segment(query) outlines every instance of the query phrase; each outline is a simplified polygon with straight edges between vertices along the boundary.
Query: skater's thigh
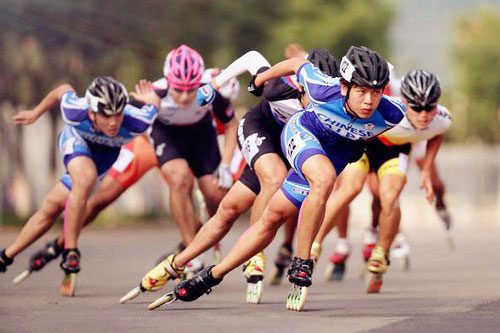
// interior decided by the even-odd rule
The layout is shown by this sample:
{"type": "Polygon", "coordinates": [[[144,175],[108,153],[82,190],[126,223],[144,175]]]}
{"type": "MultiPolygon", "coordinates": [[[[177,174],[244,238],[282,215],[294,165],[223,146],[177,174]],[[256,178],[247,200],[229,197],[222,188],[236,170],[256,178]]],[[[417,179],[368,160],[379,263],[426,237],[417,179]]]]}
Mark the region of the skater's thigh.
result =
{"type": "Polygon", "coordinates": [[[281,190],[278,190],[273,196],[266,207],[263,213],[261,220],[264,224],[277,228],[290,219],[297,218],[298,210],[296,206],[287,198],[281,190]]]}

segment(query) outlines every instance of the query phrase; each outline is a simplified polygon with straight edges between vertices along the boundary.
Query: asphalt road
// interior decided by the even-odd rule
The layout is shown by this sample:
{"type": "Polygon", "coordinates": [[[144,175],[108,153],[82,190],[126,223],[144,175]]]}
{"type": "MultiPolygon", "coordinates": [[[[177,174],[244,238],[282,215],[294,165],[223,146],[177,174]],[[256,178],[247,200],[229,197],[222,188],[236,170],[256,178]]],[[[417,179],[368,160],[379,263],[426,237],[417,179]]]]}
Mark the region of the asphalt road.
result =
{"type": "MultiPolygon", "coordinates": [[[[440,225],[413,226],[405,229],[412,248],[410,272],[403,272],[398,261],[394,260],[385,278],[382,293],[375,295],[365,295],[365,282],[358,278],[362,263],[360,252],[362,230],[361,226],[353,226],[350,236],[353,243],[353,252],[348,263],[345,280],[337,283],[325,282],[323,275],[328,255],[334,248],[334,238],[326,243],[324,254],[316,271],[305,311],[299,313],[285,310],[285,300],[289,286],[288,281],[277,287],[266,285],[262,305],[250,305],[245,302],[245,285],[239,268],[233,271],[213,293],[192,303],[177,302],[154,311],[146,310],[147,304],[161,295],[163,291],[145,294],[128,304],[120,305],[118,299],[138,283],[157,257],[175,244],[179,236],[173,227],[117,230],[87,229],[81,238],[82,264],[75,298],[66,298],[59,295],[59,285],[63,275],[57,264],[53,263],[18,286],[11,285],[13,277],[23,270],[34,247],[19,256],[6,274],[0,275],[0,332],[44,332],[57,330],[63,332],[130,332],[134,331],[199,332],[351,332],[374,331],[443,332],[500,331],[500,269],[498,256],[500,229],[492,224],[460,225],[455,232],[456,248],[450,251],[440,225]]],[[[245,221],[241,221],[222,243],[225,253],[241,232],[245,221]]],[[[17,230],[3,229],[0,233],[0,248],[14,239],[17,230]]],[[[268,263],[273,259],[281,236],[267,249],[268,263]]],[[[34,246],[38,247],[56,234],[50,233],[34,246]]],[[[212,261],[212,254],[207,254],[206,262],[212,261]]],[[[170,283],[164,291],[173,289],[170,283]]]]}

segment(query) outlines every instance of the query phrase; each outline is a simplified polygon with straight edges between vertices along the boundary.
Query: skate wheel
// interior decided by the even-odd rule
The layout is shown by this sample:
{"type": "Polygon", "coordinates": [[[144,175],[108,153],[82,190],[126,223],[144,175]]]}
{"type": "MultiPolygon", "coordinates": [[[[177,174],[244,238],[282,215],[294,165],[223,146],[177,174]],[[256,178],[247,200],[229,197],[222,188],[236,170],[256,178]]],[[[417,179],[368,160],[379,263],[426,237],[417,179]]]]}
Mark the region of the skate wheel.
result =
{"type": "Polygon", "coordinates": [[[281,268],[277,266],[275,266],[271,272],[270,285],[279,285],[281,282],[283,275],[284,269],[281,268]]]}
{"type": "Polygon", "coordinates": [[[403,265],[402,270],[405,272],[409,272],[410,270],[410,260],[409,256],[407,256],[403,258],[403,265]]]}
{"type": "Polygon", "coordinates": [[[256,283],[247,283],[247,290],[246,297],[247,303],[254,304],[259,304],[262,296],[263,290],[263,281],[261,280],[256,283]]]}
{"type": "Polygon", "coordinates": [[[170,304],[177,300],[173,291],[164,295],[148,305],[148,309],[151,310],[153,310],[166,304],[170,304]]]}
{"type": "Polygon", "coordinates": [[[142,291],[141,290],[139,286],[138,286],[129,291],[127,294],[120,299],[120,303],[122,304],[126,303],[131,300],[135,298],[140,295],[142,291]]]}
{"type": "Polygon", "coordinates": [[[332,275],[334,268],[334,264],[330,262],[329,262],[325,270],[325,280],[327,281],[331,281],[332,279],[332,275]]]}
{"type": "Polygon", "coordinates": [[[451,250],[454,250],[455,248],[455,244],[454,237],[450,235],[448,235],[447,238],[448,245],[451,250]]]}
{"type": "Polygon", "coordinates": [[[71,297],[74,296],[75,291],[76,287],[76,273],[68,273],[70,274],[65,274],[61,286],[61,292],[62,296],[67,296],[71,297]]]}
{"type": "Polygon", "coordinates": [[[305,305],[307,298],[307,294],[308,288],[306,287],[302,287],[295,285],[293,285],[290,290],[287,299],[286,306],[287,310],[298,311],[302,311],[305,305]]]}
{"type": "Polygon", "coordinates": [[[370,273],[370,277],[369,277],[367,289],[367,293],[379,293],[382,286],[382,274],[370,273]]]}
{"type": "Polygon", "coordinates": [[[32,271],[30,270],[32,269],[27,269],[21,273],[14,278],[13,280],[13,284],[16,285],[22,282],[27,278],[29,277],[32,271]]]}

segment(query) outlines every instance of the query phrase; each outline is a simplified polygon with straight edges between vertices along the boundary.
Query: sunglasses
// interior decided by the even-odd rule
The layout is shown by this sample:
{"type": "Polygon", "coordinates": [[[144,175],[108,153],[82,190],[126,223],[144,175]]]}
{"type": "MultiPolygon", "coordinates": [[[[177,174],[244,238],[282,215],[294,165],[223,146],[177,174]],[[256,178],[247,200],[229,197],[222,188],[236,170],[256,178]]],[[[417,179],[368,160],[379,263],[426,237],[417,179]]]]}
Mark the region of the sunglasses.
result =
{"type": "Polygon", "coordinates": [[[430,112],[434,110],[436,106],[436,104],[423,106],[419,105],[414,105],[410,104],[411,109],[416,112],[420,112],[424,111],[426,112],[430,112]]]}

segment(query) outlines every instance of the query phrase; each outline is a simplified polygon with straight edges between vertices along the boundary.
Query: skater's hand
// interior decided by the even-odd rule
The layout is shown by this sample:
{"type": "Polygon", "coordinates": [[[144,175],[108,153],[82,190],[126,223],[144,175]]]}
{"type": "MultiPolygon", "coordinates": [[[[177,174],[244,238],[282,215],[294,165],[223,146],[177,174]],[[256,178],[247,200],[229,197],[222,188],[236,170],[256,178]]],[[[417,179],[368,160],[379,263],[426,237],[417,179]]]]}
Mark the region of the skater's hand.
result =
{"type": "Polygon", "coordinates": [[[212,83],[208,83],[198,88],[196,98],[197,104],[202,107],[208,107],[214,100],[216,96],[216,91],[212,83]]]}
{"type": "Polygon", "coordinates": [[[234,181],[231,173],[230,168],[228,165],[222,165],[221,163],[215,172],[215,176],[218,180],[218,186],[221,188],[228,189],[232,186],[234,181]]]}
{"type": "Polygon", "coordinates": [[[160,99],[154,90],[153,86],[151,82],[143,79],[136,84],[135,88],[135,92],[131,92],[131,97],[139,102],[146,104],[154,104],[159,110],[160,103],[160,99]]]}
{"type": "Polygon", "coordinates": [[[28,125],[33,123],[37,120],[39,116],[38,112],[35,111],[37,110],[24,110],[22,111],[21,111],[16,115],[13,118],[14,123],[18,125],[28,125]]]}
{"type": "Polygon", "coordinates": [[[432,184],[431,176],[430,171],[425,171],[424,169],[421,174],[420,188],[425,189],[426,193],[426,198],[429,203],[432,203],[434,200],[434,192],[432,184]]]}

